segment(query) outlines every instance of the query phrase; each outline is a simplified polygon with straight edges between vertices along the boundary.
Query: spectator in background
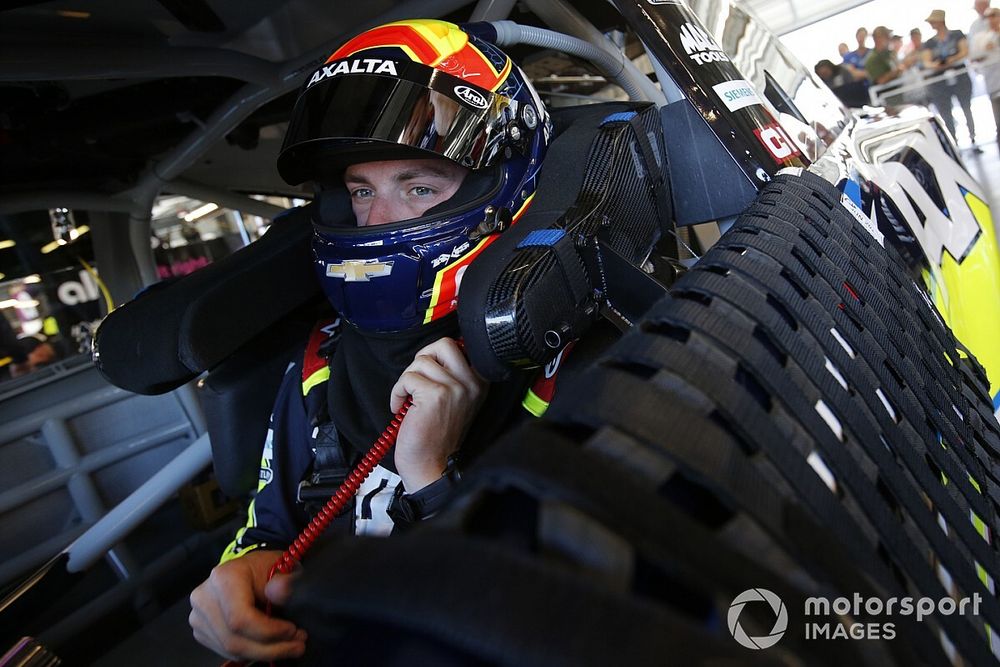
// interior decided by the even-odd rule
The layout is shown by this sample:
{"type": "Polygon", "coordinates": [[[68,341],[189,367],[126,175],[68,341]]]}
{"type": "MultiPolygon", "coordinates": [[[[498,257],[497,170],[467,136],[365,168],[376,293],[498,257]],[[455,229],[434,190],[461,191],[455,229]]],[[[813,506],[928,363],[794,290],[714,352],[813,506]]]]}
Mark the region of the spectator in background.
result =
{"type": "Polygon", "coordinates": [[[988,19],[986,13],[990,7],[990,0],[975,0],[974,4],[974,8],[978,15],[971,25],[967,35],[969,54],[969,60],[973,62],[977,62],[982,61],[986,54],[984,52],[985,44],[989,39],[990,28],[988,19]]]}
{"type": "Polygon", "coordinates": [[[893,57],[893,59],[898,65],[901,61],[902,53],[903,41],[901,36],[893,33],[890,38],[889,49],[893,57]]]}
{"type": "Polygon", "coordinates": [[[983,152],[975,144],[975,125],[971,110],[972,85],[970,77],[963,67],[968,54],[967,39],[962,31],[947,29],[945,10],[936,9],[932,11],[926,20],[935,31],[935,35],[925,42],[923,53],[924,68],[930,76],[939,77],[929,87],[928,91],[930,99],[943,119],[949,132],[955,137],[955,126],[952,98],[957,99],[966,119],[973,151],[977,153],[983,152]]]}
{"type": "Polygon", "coordinates": [[[184,222],[181,226],[181,235],[187,245],[200,242],[202,238],[196,224],[184,222]]]}
{"type": "Polygon", "coordinates": [[[984,57],[987,63],[982,71],[985,81],[987,91],[991,101],[994,118],[997,129],[997,140],[1000,145],[1000,8],[988,8],[985,13],[990,28],[982,35],[984,57]]]}
{"type": "Polygon", "coordinates": [[[868,33],[867,28],[861,27],[856,31],[856,38],[858,46],[856,50],[848,52],[843,55],[843,63],[856,79],[866,78],[864,70],[864,63],[868,56],[870,51],[866,44],[868,33]]]}
{"type": "Polygon", "coordinates": [[[14,329],[4,315],[0,312],[0,381],[29,373],[35,369],[53,362],[57,359],[57,353],[51,344],[32,336],[18,337],[14,329]]]}
{"type": "Polygon", "coordinates": [[[910,41],[903,47],[903,57],[899,64],[899,68],[902,72],[900,79],[900,85],[905,88],[902,97],[904,102],[925,105],[929,103],[925,87],[923,85],[923,46],[922,34],[919,28],[913,28],[910,32],[910,41]]]}
{"type": "Polygon", "coordinates": [[[901,66],[903,69],[918,68],[922,66],[922,57],[923,45],[922,34],[919,28],[913,28],[910,32],[910,42],[903,47],[901,66]]]}
{"type": "MultiPolygon", "coordinates": [[[[865,62],[865,71],[870,81],[873,86],[880,86],[895,80],[900,76],[902,71],[898,67],[890,47],[890,43],[892,35],[891,31],[885,26],[878,26],[872,31],[874,46],[865,62]]],[[[899,95],[887,95],[888,90],[883,90],[878,94],[884,104],[896,104],[903,100],[899,95]]]]}
{"type": "Polygon", "coordinates": [[[845,69],[842,66],[835,64],[829,60],[824,59],[816,63],[814,70],[817,75],[832,89],[848,84],[854,81],[853,76],[845,69]]]}
{"type": "Polygon", "coordinates": [[[858,108],[868,103],[867,86],[865,81],[855,79],[851,73],[845,67],[824,59],[816,63],[813,70],[826,84],[845,106],[858,108]]]}
{"type": "Polygon", "coordinates": [[[840,67],[849,73],[855,79],[863,75],[863,72],[857,70],[852,66],[846,63],[846,57],[851,51],[850,47],[845,43],[838,44],[838,52],[841,58],[840,67]]]}
{"type": "Polygon", "coordinates": [[[890,48],[890,43],[892,35],[891,31],[885,26],[878,26],[872,31],[874,46],[865,62],[865,71],[872,84],[881,85],[889,82],[899,77],[901,72],[898,67],[893,53],[890,48]]]}

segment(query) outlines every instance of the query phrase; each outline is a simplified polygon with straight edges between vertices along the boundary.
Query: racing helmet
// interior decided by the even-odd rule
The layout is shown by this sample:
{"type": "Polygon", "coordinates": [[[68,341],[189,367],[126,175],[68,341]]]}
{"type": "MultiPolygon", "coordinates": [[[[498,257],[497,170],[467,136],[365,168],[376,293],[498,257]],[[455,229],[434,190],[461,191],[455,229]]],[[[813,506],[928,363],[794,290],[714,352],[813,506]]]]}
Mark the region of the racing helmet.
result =
{"type": "Polygon", "coordinates": [[[522,71],[497,46],[451,23],[435,20],[410,20],[386,24],[364,32],[340,47],[309,77],[296,102],[278,161],[279,174],[292,185],[311,179],[321,184],[314,210],[313,259],[322,288],[340,316],[363,331],[399,332],[436,321],[455,310],[460,282],[469,263],[522,215],[530,204],[551,131],[549,115],[522,71]],[[414,219],[358,228],[343,181],[343,169],[355,163],[413,158],[444,158],[469,170],[456,194],[414,219]]]}

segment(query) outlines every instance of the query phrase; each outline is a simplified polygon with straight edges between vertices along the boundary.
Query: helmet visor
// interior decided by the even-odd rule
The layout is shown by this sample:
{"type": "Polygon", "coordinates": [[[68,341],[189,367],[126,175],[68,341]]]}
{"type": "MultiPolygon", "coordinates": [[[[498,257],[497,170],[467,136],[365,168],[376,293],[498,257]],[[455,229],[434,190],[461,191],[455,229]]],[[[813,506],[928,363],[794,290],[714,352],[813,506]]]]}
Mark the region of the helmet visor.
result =
{"type": "MultiPolygon", "coordinates": [[[[359,73],[322,79],[305,90],[298,99],[285,139],[278,166],[283,177],[290,182],[321,178],[353,162],[406,158],[407,148],[424,155],[444,157],[470,169],[476,169],[489,161],[492,155],[490,138],[501,130],[508,99],[431,68],[413,63],[397,63],[407,76],[387,76],[359,73]]],[[[335,62],[323,68],[337,67],[335,62]]]]}

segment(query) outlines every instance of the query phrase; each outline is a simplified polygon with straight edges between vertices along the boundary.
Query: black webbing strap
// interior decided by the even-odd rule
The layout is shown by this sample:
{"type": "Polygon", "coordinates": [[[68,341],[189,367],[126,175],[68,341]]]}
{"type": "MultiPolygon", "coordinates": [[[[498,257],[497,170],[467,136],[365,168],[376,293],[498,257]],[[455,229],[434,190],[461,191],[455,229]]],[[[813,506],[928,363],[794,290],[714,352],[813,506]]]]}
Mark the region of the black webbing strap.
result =
{"type": "MultiPolygon", "coordinates": [[[[312,468],[308,476],[299,483],[297,494],[297,500],[304,505],[305,510],[310,517],[314,516],[330,499],[350,472],[350,467],[341,445],[336,426],[328,420],[315,426],[311,439],[311,445],[315,453],[312,468]]],[[[333,523],[349,531],[353,523],[355,499],[352,499],[333,523]]]]}
{"type": "MultiPolygon", "coordinates": [[[[741,365],[753,373],[760,384],[768,389],[772,397],[780,397],[815,437],[823,456],[846,487],[850,489],[873,521],[888,551],[902,564],[924,592],[933,591],[939,595],[946,595],[930,565],[912,551],[912,543],[876,491],[874,484],[863,478],[842,444],[812,407],[815,396],[808,398],[802,395],[809,387],[791,380],[776,363],[772,354],[743,337],[734,336],[727,346],[742,359],[741,365]]],[[[954,544],[948,541],[913,491],[912,484],[909,492],[900,499],[908,508],[916,524],[920,526],[943,561],[953,565],[948,569],[970,594],[982,586],[966,567],[959,565],[967,560],[960,557],[954,544]],[[958,564],[958,573],[952,570],[958,564]]],[[[977,636],[964,619],[945,617],[940,621],[955,642],[970,655],[987,655],[985,638],[977,636]]],[[[732,382],[726,378],[694,372],[691,379],[706,387],[732,382]]],[[[779,467],[786,462],[774,455],[774,442],[761,442],[779,467]]],[[[984,598],[984,606],[996,607],[996,600],[984,598]]],[[[724,336],[724,332],[716,329],[710,332],[713,337],[724,336]]],[[[985,616],[994,620],[995,608],[985,616]]],[[[700,329],[697,322],[690,322],[692,329],[700,329]]],[[[677,317],[674,322],[683,322],[685,318],[677,317]]],[[[869,441],[877,444],[877,438],[869,441]]],[[[807,503],[813,499],[805,497],[807,503]]]]}
{"type": "MultiPolygon", "coordinates": [[[[910,308],[915,305],[916,289],[906,289],[897,281],[890,264],[886,260],[887,253],[877,251],[873,248],[866,250],[860,244],[850,245],[851,240],[857,240],[857,236],[850,236],[846,241],[842,238],[837,242],[819,240],[809,234],[815,230],[815,226],[804,226],[792,211],[782,207],[774,206],[769,207],[762,204],[751,208],[751,214],[756,217],[752,222],[754,227],[785,223],[793,227],[811,246],[820,245],[828,253],[840,255],[833,263],[847,270],[853,269],[861,273],[877,290],[881,298],[901,303],[905,309],[898,313],[888,313],[893,318],[898,316],[909,317],[915,312],[920,315],[924,323],[924,333],[933,336],[945,349],[953,360],[958,358],[954,351],[957,344],[940,323],[930,306],[911,312],[910,308]],[[768,218],[764,221],[757,218],[763,211],[767,211],[768,218]],[[932,326],[932,322],[937,322],[938,326],[932,326]]],[[[832,230],[831,236],[841,236],[836,225],[829,225],[832,230]]]]}
{"type": "MultiPolygon", "coordinates": [[[[952,485],[945,487],[933,476],[920,454],[927,453],[919,441],[898,448],[897,454],[907,461],[911,474],[915,475],[937,506],[972,550],[985,566],[995,568],[996,557],[968,520],[966,506],[956,511],[943,499],[947,494],[955,503],[959,502],[952,485]],[[917,453],[912,450],[915,445],[920,447],[917,453]]],[[[838,413],[842,422],[857,419],[857,407],[848,405],[849,395],[841,389],[832,376],[823,370],[823,359],[813,359],[811,368],[806,368],[806,377],[824,388],[824,397],[832,407],[840,403],[838,413]]],[[[749,307],[753,293],[729,282],[734,276],[724,278],[705,271],[693,271],[683,284],[690,285],[693,281],[716,286],[711,290],[724,295],[728,289],[731,302],[751,313],[756,312],[749,307]]],[[[990,517],[990,507],[968,481],[966,472],[955,467],[948,450],[932,448],[931,453],[941,460],[953,479],[957,479],[967,490],[965,495],[982,517],[990,517]]],[[[896,481],[902,490],[912,489],[912,484],[903,480],[894,480],[890,475],[895,472],[895,465],[882,447],[869,447],[869,455],[879,463],[879,469],[887,480],[896,481]]],[[[861,442],[878,442],[877,436],[869,430],[870,426],[862,422],[854,430],[861,442]]],[[[799,333],[776,331],[776,338],[795,350],[800,337],[799,333]]],[[[936,537],[941,532],[929,516],[924,531],[931,530],[936,537]]],[[[927,512],[920,499],[913,499],[912,510],[927,512]]],[[[767,309],[761,298],[756,309],[767,309]]],[[[740,259],[746,261],[751,255],[747,254],[740,259]]]]}
{"type": "Polygon", "coordinates": [[[647,115],[651,115],[652,120],[659,128],[659,115],[654,105],[648,109],[635,115],[628,121],[634,134],[644,162],[650,185],[656,204],[658,214],[665,225],[674,218],[670,191],[669,165],[662,143],[654,147],[650,139],[650,134],[654,138],[660,136],[658,132],[647,130],[644,124],[647,115]]]}
{"type": "MultiPolygon", "coordinates": [[[[651,478],[644,484],[636,484],[636,475],[620,461],[613,463],[608,457],[608,448],[633,447],[648,449],[648,445],[631,439],[627,434],[606,427],[589,438],[581,449],[552,428],[536,422],[506,440],[476,467],[469,493],[474,496],[476,487],[495,489],[510,484],[544,499],[556,499],[578,508],[624,538],[638,553],[693,588],[709,592],[720,588],[732,596],[749,587],[761,586],[773,591],[795,611],[813,591],[801,591],[789,586],[792,577],[781,579],[740,552],[734,551],[699,522],[694,521],[656,491],[659,484],[651,478]]],[[[818,582],[833,581],[833,591],[857,591],[874,596],[878,590],[851,563],[841,543],[826,535],[798,504],[780,497],[765,483],[756,487],[771,495],[780,511],[769,518],[781,535],[781,548],[810,556],[805,560],[818,582]],[[789,525],[803,529],[802,534],[815,535],[818,548],[803,550],[803,543],[788,530],[789,525]]],[[[809,649],[814,647],[797,636],[782,645],[809,649]]],[[[750,476],[759,474],[747,460],[742,471],[750,476]]],[[[735,444],[719,442],[716,446],[736,448],[735,444]]],[[[567,539],[574,540],[572,526],[567,539]]],[[[924,648],[929,650],[935,643],[931,641],[924,648]]]]}
{"type": "Polygon", "coordinates": [[[631,665],[694,664],[717,661],[757,665],[782,665],[787,657],[782,651],[749,653],[725,634],[711,631],[662,606],[610,588],[551,563],[478,538],[427,530],[416,530],[396,539],[338,541],[315,555],[288,607],[289,617],[310,634],[310,644],[321,649],[316,661],[322,661],[325,642],[337,643],[345,618],[378,624],[385,641],[392,641],[392,627],[404,628],[445,643],[490,664],[531,667],[627,664],[631,665]]]}
{"type": "MultiPolygon", "coordinates": [[[[852,359],[833,337],[825,313],[816,309],[817,302],[800,300],[795,288],[777,281],[759,282],[782,305],[799,316],[799,321],[824,348],[823,354],[831,359],[850,379],[850,385],[859,392],[862,399],[859,407],[867,414],[870,405],[877,405],[876,388],[892,381],[884,367],[878,366],[882,373],[881,380],[875,379],[871,369],[863,359],[852,359]]],[[[898,428],[887,412],[878,405],[870,410],[881,425],[891,444],[898,449],[908,449],[915,446],[898,440],[913,429],[920,433],[911,437],[920,438],[918,442],[927,442],[934,437],[910,391],[905,388],[899,392],[889,394],[894,401],[897,412],[902,412],[907,418],[898,428]]],[[[787,349],[794,351],[808,344],[800,332],[789,331],[785,320],[762,299],[756,306],[740,302],[741,308],[768,326],[767,331],[779,338],[787,349]]],[[[980,512],[990,511],[979,493],[970,487],[967,491],[969,502],[980,512]]],[[[944,465],[953,474],[962,473],[948,460],[944,465]]],[[[740,258],[747,263],[752,257],[740,258]]],[[[692,283],[686,283],[688,289],[692,289],[692,283]]]]}
{"type": "Polygon", "coordinates": [[[556,242],[552,249],[553,253],[566,277],[566,284],[570,289],[575,303],[583,303],[590,294],[590,282],[587,276],[585,265],[575,246],[574,239],[568,234],[556,242]]]}
{"type": "MultiPolygon", "coordinates": [[[[984,462],[994,467],[990,457],[980,457],[981,461],[967,456],[963,456],[965,465],[975,472],[984,462]]],[[[904,364],[898,366],[911,381],[915,388],[919,389],[924,379],[919,375],[915,376],[911,373],[905,373],[908,367],[904,364]]],[[[954,370],[940,359],[940,355],[930,355],[935,359],[941,361],[936,370],[937,374],[954,374],[954,370]]],[[[905,329],[901,330],[897,330],[896,334],[900,340],[907,340],[911,349],[917,350],[924,349],[923,346],[917,346],[915,342],[909,340],[905,329]]],[[[863,283],[854,280],[857,290],[863,293],[873,300],[877,300],[878,296],[877,291],[873,292],[868,292],[863,283]]],[[[937,394],[931,390],[929,400],[933,400],[937,394]]],[[[968,433],[963,433],[961,437],[965,440],[969,438],[968,433]]],[[[956,427],[965,428],[959,420],[956,427]]],[[[739,263],[740,259],[738,258],[733,260],[734,263],[739,263]]],[[[982,473],[976,476],[982,480],[982,473]]],[[[782,264],[780,259],[775,262],[782,264]]],[[[956,394],[955,400],[960,400],[956,394]]],[[[835,289],[833,285],[828,286],[835,289]]],[[[847,300],[846,294],[843,298],[847,300]]],[[[927,354],[922,357],[926,358],[927,354]]],[[[964,453],[960,452],[960,456],[964,453]]],[[[955,424],[953,419],[953,426],[955,424]]],[[[941,407],[939,403],[938,407],[941,407]]]]}
{"type": "Polygon", "coordinates": [[[717,365],[721,353],[694,341],[688,347],[667,337],[629,335],[614,349],[615,357],[666,369],[695,382],[708,376],[720,379],[713,388],[721,397],[718,410],[726,411],[731,405],[744,408],[729,421],[733,424],[747,418],[746,432],[758,434],[755,443],[771,450],[771,457],[808,508],[816,513],[825,529],[792,534],[781,518],[789,516],[787,503],[746,457],[731,435],[710,419],[693,411],[689,405],[703,403],[695,399],[686,403],[672,384],[669,390],[660,388],[660,374],[649,380],[612,368],[591,371],[591,378],[581,384],[587,387],[559,397],[550,409],[553,419],[612,425],[643,440],[667,456],[733,505],[745,511],[787,551],[800,556],[805,567],[821,580],[829,577],[849,590],[862,584],[846,569],[853,565],[863,569],[892,590],[894,581],[848,513],[837,497],[822,483],[802,454],[793,448],[784,434],[776,433],[765,412],[754,415],[746,396],[739,396],[732,378],[736,363],[733,359],[728,373],[717,365]],[[831,546],[831,541],[841,545],[848,555],[831,546]]]}
{"type": "MultiPolygon", "coordinates": [[[[842,303],[844,309],[867,324],[874,332],[879,330],[878,323],[884,323],[885,318],[877,318],[879,311],[905,312],[898,308],[891,308],[881,301],[879,290],[869,288],[867,284],[858,280],[857,276],[837,276],[838,269],[828,264],[829,260],[824,257],[814,258],[817,265],[826,264],[816,276],[802,275],[803,280],[808,286],[813,297],[821,300],[828,309],[833,308],[842,303]],[[876,319],[871,318],[849,295],[843,294],[843,285],[849,279],[855,290],[865,298],[864,306],[874,306],[876,319]],[[830,281],[824,277],[831,274],[835,276],[835,281],[830,281]]],[[[791,245],[782,238],[773,235],[758,226],[758,233],[749,238],[734,234],[741,249],[743,245],[751,245],[773,259],[778,267],[789,267],[796,257],[790,253],[791,245]]],[[[984,462],[961,449],[957,450],[965,466],[982,482],[987,475],[996,478],[982,467],[984,462]]],[[[907,327],[895,321],[890,340],[903,341],[910,350],[918,351],[925,349],[908,338],[907,327]]],[[[924,379],[918,374],[907,372],[908,366],[897,358],[894,371],[911,381],[915,389],[920,389],[924,379]]],[[[959,435],[955,432],[949,434],[953,442],[962,442],[972,439],[962,421],[951,420],[951,426],[966,431],[959,435]]],[[[939,362],[935,370],[935,375],[954,374],[954,369],[943,362],[939,355],[929,355],[939,362]]],[[[917,395],[934,402],[938,391],[918,391],[917,395]]],[[[744,256],[728,258],[727,264],[738,265],[747,261],[744,256]]],[[[964,489],[968,495],[980,495],[969,486],[964,489]]],[[[734,242],[728,240],[721,243],[723,247],[734,242]]],[[[979,513],[988,511],[980,506],[979,513]]],[[[953,402],[960,400],[956,395],[953,402]]],[[[944,407],[938,402],[938,409],[944,407]]]]}
{"type": "MultiPolygon", "coordinates": [[[[572,234],[565,234],[553,241],[551,237],[543,236],[538,237],[545,240],[533,241],[531,235],[525,238],[517,247],[521,251],[529,254],[535,252],[548,256],[544,261],[556,263],[561,269],[565,279],[563,284],[569,289],[574,303],[582,303],[590,292],[590,282],[583,259],[575,246],[575,241],[572,234]]],[[[573,216],[578,210],[574,207],[567,211],[564,217],[563,223],[573,225],[573,216]]],[[[554,229],[546,231],[559,232],[554,229]]],[[[518,261],[525,261],[522,257],[518,261]]],[[[543,269],[538,273],[544,273],[543,269]]]]}
{"type": "MultiPolygon", "coordinates": [[[[784,502],[767,479],[747,461],[746,456],[727,430],[710,419],[710,414],[700,414],[691,407],[698,399],[686,403],[676,390],[662,390],[655,380],[645,380],[611,366],[584,383],[588,390],[570,391],[567,399],[560,398],[550,408],[552,418],[558,421],[582,422],[594,427],[610,424],[648,443],[728,499],[728,504],[742,508],[770,533],[780,539],[784,534],[779,520],[784,502]]],[[[867,542],[841,504],[823,484],[802,455],[787,442],[787,438],[762,424],[759,432],[767,433],[782,456],[779,467],[791,487],[807,499],[807,505],[819,515],[852,554],[854,562],[866,562],[873,556],[861,546],[867,542]]],[[[642,364],[642,348],[652,351],[650,358],[659,359],[659,365],[681,377],[695,376],[712,367],[698,346],[667,353],[675,341],[649,336],[629,336],[614,353],[642,364]]],[[[765,421],[765,417],[747,412],[753,426],[765,421]]],[[[884,569],[879,578],[885,587],[890,578],[884,569]]],[[[718,371],[714,375],[729,378],[731,374],[718,371]]],[[[805,535],[794,539],[808,539],[805,535]]]]}
{"type": "MultiPolygon", "coordinates": [[[[758,574],[769,584],[784,586],[789,593],[788,583],[779,583],[772,573],[718,543],[717,538],[707,527],[689,517],[668,500],[656,492],[662,479],[644,479],[640,483],[619,464],[609,466],[607,457],[592,448],[571,443],[549,424],[530,424],[485,457],[469,477],[471,491],[479,486],[494,489],[507,484],[521,488],[542,499],[556,499],[578,508],[624,538],[638,551],[665,563],[675,559],[681,562],[671,567],[681,568],[683,576],[692,578],[704,592],[721,585],[737,592],[758,574]]],[[[780,526],[782,500],[771,494],[777,502],[772,520],[780,526]]],[[[626,434],[618,435],[637,443],[626,434]]]]}
{"type": "MultiPolygon", "coordinates": [[[[932,365],[929,371],[945,387],[955,385],[947,376],[956,376],[955,369],[944,361],[943,355],[933,353],[937,346],[933,341],[923,346],[909,337],[908,331],[914,327],[913,323],[898,323],[894,333],[890,338],[897,343],[892,347],[897,350],[900,344],[911,351],[907,358],[918,367],[925,362],[932,365]]],[[[886,359],[895,374],[913,387],[918,398],[922,397],[925,408],[928,402],[933,403],[938,411],[948,408],[947,416],[951,409],[940,396],[942,389],[926,386],[927,375],[919,372],[904,358],[897,357],[891,361],[886,359]]],[[[857,292],[865,301],[863,306],[850,312],[875,332],[880,319],[870,317],[865,308],[875,304],[876,316],[879,309],[880,297],[879,290],[870,288],[854,276],[848,276],[857,292]]],[[[996,469],[991,456],[974,456],[960,447],[957,452],[965,467],[982,483],[989,478],[996,479],[995,473],[986,471],[984,464],[996,469]]],[[[945,429],[952,442],[968,442],[972,438],[967,426],[958,416],[949,419],[945,429]]],[[[828,287],[825,305],[831,306],[838,297],[834,292],[841,286],[838,279],[838,286],[827,282],[828,287]]],[[[950,393],[951,405],[961,405],[965,402],[953,388],[950,393]]],[[[770,256],[778,255],[776,260],[779,265],[788,256],[781,252],[775,253],[771,247],[770,256]]],[[[818,292],[821,286],[819,282],[813,280],[812,287],[816,291],[815,298],[823,298],[818,292]]],[[[971,486],[965,488],[967,495],[979,495],[971,486]]],[[[883,309],[894,310],[899,313],[908,312],[900,308],[893,308],[882,305],[883,309]]],[[[896,381],[886,383],[886,389],[896,387],[896,381]]],[[[947,456],[952,456],[935,448],[931,452],[947,456]]],[[[843,295],[846,309],[850,297],[843,295]]],[[[888,352],[892,351],[883,344],[881,348],[888,352]]],[[[988,493],[995,494],[998,490],[994,488],[988,493]]],[[[988,511],[981,507],[977,511],[981,512],[988,511]]],[[[995,487],[995,481],[990,484],[995,487]]]]}
{"type": "MultiPolygon", "coordinates": [[[[873,285],[879,296],[894,297],[896,302],[902,304],[900,314],[911,316],[910,323],[904,327],[906,332],[922,331],[933,336],[947,352],[956,348],[963,348],[944,327],[932,306],[920,296],[919,288],[907,279],[905,286],[894,280],[897,272],[891,266],[864,275],[873,285]],[[877,283],[882,276],[891,279],[881,291],[877,283]],[[919,316],[923,328],[913,325],[912,316],[915,312],[919,316]]],[[[956,381],[954,367],[961,368],[966,365],[957,354],[949,355],[951,366],[946,365],[939,354],[931,354],[928,360],[927,352],[934,349],[934,342],[930,341],[927,345],[911,348],[919,351],[928,363],[940,370],[934,374],[949,393],[949,398],[958,405],[983,415],[991,411],[991,406],[980,399],[965,397],[964,402],[953,386],[956,381]]],[[[823,247],[831,256],[835,264],[847,265],[843,255],[837,256],[837,245],[823,247]]],[[[867,265],[863,262],[859,268],[853,253],[858,248],[852,247],[849,262],[850,266],[862,269],[867,265]]],[[[989,446],[985,460],[990,461],[996,458],[996,450],[989,446]]],[[[972,383],[985,393],[988,385],[983,374],[981,383],[972,383]]],[[[800,235],[808,236],[815,229],[807,227],[799,230],[800,235]]],[[[780,221],[771,218],[768,225],[782,225],[780,221]]],[[[897,342],[894,347],[900,347],[897,342]]]]}
{"type": "MultiPolygon", "coordinates": [[[[885,292],[888,296],[901,295],[908,298],[915,307],[907,312],[917,313],[925,325],[926,331],[939,339],[953,365],[957,367],[962,364],[958,349],[967,355],[968,351],[943,324],[940,317],[922,290],[909,280],[910,269],[893,247],[879,248],[873,243],[870,235],[863,231],[837,203],[838,191],[814,174],[803,174],[802,179],[784,175],[775,179],[784,191],[794,193],[814,204],[819,200],[823,201],[822,209],[830,211],[829,222],[824,221],[818,225],[811,215],[806,214],[806,221],[821,231],[827,228],[846,230],[866,248],[874,252],[874,256],[895,267],[897,271],[886,271],[885,275],[896,283],[897,289],[885,292]],[[906,290],[894,274],[906,277],[906,290]]],[[[979,385],[988,395],[988,382],[979,364],[974,362],[983,382],[979,385]]],[[[973,409],[982,412],[984,405],[982,399],[971,402],[973,409]]],[[[793,198],[786,197],[774,200],[780,204],[793,198]]],[[[774,206],[772,213],[779,215],[782,209],[774,206]]]]}
{"type": "MultiPolygon", "coordinates": [[[[807,502],[811,507],[818,501],[840,503],[820,481],[815,472],[805,464],[808,454],[783,443],[791,437],[786,433],[776,433],[766,427],[769,415],[774,419],[775,411],[765,412],[758,410],[759,415],[754,418],[753,411],[758,402],[739,396],[745,392],[735,380],[737,373],[747,373],[747,368],[738,368],[735,362],[730,362],[730,368],[720,367],[710,362],[702,352],[707,346],[693,342],[689,345],[688,358],[679,362],[672,359],[669,368],[703,389],[718,405],[719,411],[726,415],[734,429],[744,429],[757,445],[765,450],[792,485],[801,486],[804,482],[798,478],[805,475],[814,488],[815,500],[806,495],[807,502]],[[806,467],[804,473],[788,466],[806,467]]],[[[670,319],[675,324],[692,326],[692,331],[711,327],[710,320],[700,317],[695,303],[680,304],[670,319]],[[682,310],[693,311],[685,316],[682,310]]],[[[669,340],[635,341],[630,348],[629,357],[645,352],[649,348],[677,345],[669,340]]],[[[753,333],[734,326],[732,321],[728,321],[732,330],[730,346],[743,340],[740,351],[752,345],[753,333]]],[[[826,513],[825,520],[843,520],[826,513]]],[[[703,334],[693,332],[692,341],[703,334]]],[[[853,537],[854,541],[866,539],[861,537],[853,537]]],[[[809,490],[805,489],[799,493],[809,494],[809,490]]],[[[862,511],[861,516],[869,520],[862,511]]]]}
{"type": "MultiPolygon", "coordinates": [[[[826,206],[816,207],[816,201],[822,198],[802,182],[783,176],[780,184],[782,192],[773,192],[759,201],[760,207],[752,207],[748,212],[771,216],[801,224],[795,213],[799,201],[807,201],[819,214],[804,213],[804,218],[814,230],[826,234],[828,230],[840,239],[842,245],[850,247],[853,261],[853,254],[863,255],[867,263],[882,267],[897,266],[897,271],[884,271],[882,275],[895,282],[896,289],[886,290],[886,296],[903,295],[916,298],[916,290],[903,290],[895,274],[906,276],[905,281],[911,284],[907,268],[894,248],[878,246],[867,231],[863,230],[838,202],[824,202],[826,206]]],[[[927,302],[927,308],[918,311],[922,318],[935,321],[938,326],[929,326],[927,331],[939,338],[949,357],[955,359],[954,351],[957,343],[944,326],[934,308],[927,302]]]]}
{"type": "MultiPolygon", "coordinates": [[[[824,354],[811,351],[807,332],[788,330],[786,323],[763,302],[752,298],[753,293],[745,290],[729,289],[734,298],[728,300],[749,317],[759,318],[758,326],[764,326],[772,339],[772,344],[782,349],[805,368],[805,381],[818,385],[829,405],[841,407],[838,411],[852,417],[856,411],[877,418],[886,428],[883,432],[896,450],[900,450],[904,459],[909,460],[913,473],[924,484],[940,487],[940,480],[932,476],[920,456],[908,456],[911,450],[922,451],[922,441],[917,438],[902,439],[895,424],[879,406],[869,412],[868,401],[877,401],[874,391],[858,394],[854,406],[850,405],[850,396],[824,368],[824,354]]],[[[717,320],[705,320],[708,316],[696,302],[679,303],[673,314],[686,315],[715,332],[719,322],[729,324],[726,331],[731,346],[754,335],[752,322],[742,330],[737,319],[731,314],[721,290],[717,290],[711,306],[711,311],[718,311],[717,320]]],[[[849,361],[840,357],[838,366],[845,376],[851,377],[856,389],[864,389],[863,381],[855,381],[852,374],[853,368],[849,361]]],[[[881,447],[876,447],[873,452],[866,452],[866,456],[880,462],[879,470],[892,460],[883,456],[881,447]]],[[[980,506],[985,505],[984,499],[972,490],[972,497],[980,506]]],[[[718,281],[720,277],[709,274],[698,277],[708,281],[718,281]]],[[[951,489],[952,501],[960,502],[951,489]]],[[[859,434],[860,442],[870,442],[865,439],[859,434]]]]}
{"type": "MultiPolygon", "coordinates": [[[[783,466],[778,466],[790,486],[803,496],[813,498],[808,504],[838,527],[845,521],[841,504],[822,483],[806,461],[811,449],[810,443],[803,437],[797,438],[786,430],[779,430],[775,423],[788,421],[772,410],[768,411],[756,400],[752,399],[734,378],[740,373],[739,362],[703,341],[702,334],[693,331],[689,344],[683,344],[668,337],[652,336],[633,337],[627,350],[622,350],[621,359],[633,363],[655,365],[685,380],[705,394],[725,418],[729,428],[736,432],[756,449],[763,448],[770,451],[769,456],[782,458],[783,466]],[[710,382],[708,378],[717,378],[718,382],[710,382]]],[[[861,543],[864,539],[860,532],[840,535],[840,539],[861,543]]],[[[854,554],[861,562],[870,556],[862,550],[854,554]]],[[[852,519],[844,531],[855,526],[852,519]]],[[[676,318],[673,323],[681,323],[682,319],[676,318]]]]}

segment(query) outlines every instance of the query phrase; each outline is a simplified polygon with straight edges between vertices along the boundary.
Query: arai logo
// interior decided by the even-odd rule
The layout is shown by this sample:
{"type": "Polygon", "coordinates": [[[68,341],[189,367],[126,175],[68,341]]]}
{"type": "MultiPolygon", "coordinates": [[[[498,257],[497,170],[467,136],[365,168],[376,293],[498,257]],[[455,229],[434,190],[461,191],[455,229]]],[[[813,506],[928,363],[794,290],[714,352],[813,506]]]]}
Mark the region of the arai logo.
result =
{"type": "Polygon", "coordinates": [[[471,106],[481,109],[487,108],[488,102],[486,98],[479,92],[467,86],[462,85],[454,88],[455,94],[462,100],[471,106]]]}

